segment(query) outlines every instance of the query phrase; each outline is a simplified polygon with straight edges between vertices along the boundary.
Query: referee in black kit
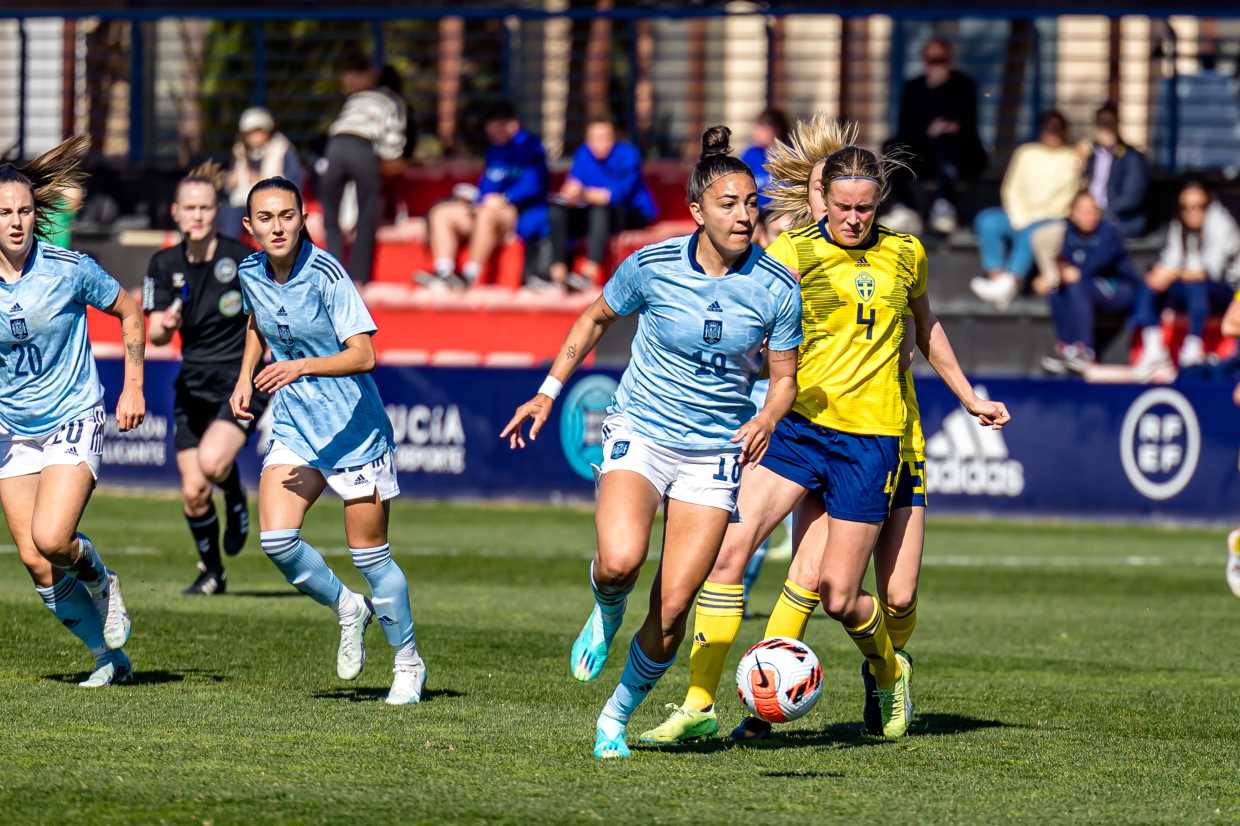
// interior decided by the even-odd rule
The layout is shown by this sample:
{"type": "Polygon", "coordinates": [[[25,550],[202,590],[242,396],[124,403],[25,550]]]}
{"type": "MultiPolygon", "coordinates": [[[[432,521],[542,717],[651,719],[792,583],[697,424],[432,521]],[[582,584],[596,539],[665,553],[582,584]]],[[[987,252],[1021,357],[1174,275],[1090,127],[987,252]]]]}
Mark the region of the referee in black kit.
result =
{"type": "MultiPolygon", "coordinates": [[[[176,382],[174,413],[176,460],[182,483],[183,510],[200,557],[198,577],[183,593],[193,595],[222,594],[227,584],[221,556],[219,522],[213,500],[214,484],[224,491],[226,511],[223,551],[234,556],[245,546],[249,525],[248,505],[235,460],[250,435],[250,423],[237,421],[231,414],[228,400],[238,376],[244,348],[247,318],[242,311],[242,296],[238,273],[239,263],[253,251],[238,241],[218,234],[215,226],[222,175],[219,165],[208,163],[195,168],[179,182],[171,213],[183,237],[181,243],[153,255],[144,284],[143,305],[148,317],[148,334],[153,345],[167,344],[178,329],[181,336],[182,366],[176,382]]],[[[250,408],[258,421],[269,397],[256,391],[250,408]]]]}

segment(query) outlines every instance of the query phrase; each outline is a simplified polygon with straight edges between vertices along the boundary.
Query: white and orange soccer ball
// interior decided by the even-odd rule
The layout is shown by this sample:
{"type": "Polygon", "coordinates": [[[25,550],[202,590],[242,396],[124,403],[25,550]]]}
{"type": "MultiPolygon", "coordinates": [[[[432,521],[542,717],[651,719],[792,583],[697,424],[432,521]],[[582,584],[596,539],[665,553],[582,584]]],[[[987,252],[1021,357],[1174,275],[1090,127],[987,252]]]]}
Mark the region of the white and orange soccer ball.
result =
{"type": "Polygon", "coordinates": [[[825,682],[818,658],[804,642],[788,637],[773,637],[761,641],[749,649],[741,659],[736,672],[737,691],[743,704],[756,716],[770,723],[784,723],[801,717],[812,709],[821,695],[825,682]]]}

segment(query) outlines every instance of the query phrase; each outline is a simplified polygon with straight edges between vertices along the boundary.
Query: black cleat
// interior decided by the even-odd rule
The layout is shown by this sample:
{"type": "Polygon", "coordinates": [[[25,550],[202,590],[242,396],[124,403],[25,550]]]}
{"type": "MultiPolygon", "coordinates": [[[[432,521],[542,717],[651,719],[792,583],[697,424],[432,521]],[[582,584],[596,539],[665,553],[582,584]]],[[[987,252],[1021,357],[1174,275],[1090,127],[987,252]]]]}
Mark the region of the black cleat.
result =
{"type": "Polygon", "coordinates": [[[226,590],[226,575],[224,571],[214,572],[206,570],[200,567],[200,573],[196,580],[181,593],[185,595],[207,596],[224,594],[226,590]]]}
{"type": "Polygon", "coordinates": [[[772,731],[772,725],[768,722],[752,716],[746,716],[741,723],[732,730],[729,738],[735,743],[741,743],[753,740],[764,739],[770,736],[772,731]]]}
{"type": "Polygon", "coordinates": [[[248,502],[243,499],[235,503],[226,503],[227,514],[226,521],[226,526],[223,538],[223,548],[225,553],[230,556],[234,556],[241,552],[245,545],[248,538],[249,525],[248,502]]]}
{"type": "Polygon", "coordinates": [[[870,735],[877,736],[883,736],[883,727],[880,702],[876,692],[877,684],[869,669],[867,661],[863,660],[861,666],[861,674],[864,690],[863,720],[865,732],[870,735]]]}

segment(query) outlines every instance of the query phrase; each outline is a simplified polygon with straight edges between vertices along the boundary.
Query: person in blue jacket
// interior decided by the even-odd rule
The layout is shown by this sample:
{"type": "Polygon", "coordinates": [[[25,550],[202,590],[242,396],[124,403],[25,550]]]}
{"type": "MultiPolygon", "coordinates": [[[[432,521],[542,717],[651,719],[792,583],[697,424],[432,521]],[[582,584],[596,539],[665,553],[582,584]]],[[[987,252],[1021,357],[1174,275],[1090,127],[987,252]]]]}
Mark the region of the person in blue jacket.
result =
{"type": "Polygon", "coordinates": [[[1077,194],[1071,203],[1062,250],[1058,258],[1059,283],[1049,291],[1048,296],[1057,342],[1057,356],[1043,359],[1043,367],[1051,373],[1081,372],[1095,361],[1094,326],[1096,314],[1126,316],[1133,308],[1140,281],[1140,277],[1125,248],[1123,232],[1117,223],[1107,219],[1094,196],[1086,190],[1077,194]]]}
{"type": "Polygon", "coordinates": [[[771,202],[765,191],[770,176],[765,168],[767,149],[777,142],[787,142],[790,132],[790,126],[787,116],[779,109],[765,109],[755,120],[751,136],[752,143],[739,157],[753,172],[759,193],[759,223],[755,233],[755,242],[764,247],[769,245],[784,230],[791,228],[787,217],[772,215],[770,211],[771,202]]]}
{"type": "Polygon", "coordinates": [[[584,144],[575,152],[568,176],[549,208],[550,227],[553,261],[549,269],[550,280],[555,284],[575,290],[584,289],[598,282],[611,236],[620,231],[645,227],[656,218],[657,210],[652,196],[642,176],[640,150],[630,142],[617,140],[615,127],[608,116],[595,116],[586,126],[584,144]],[[580,273],[572,272],[572,242],[582,237],[586,239],[586,262],[580,273]]]}
{"type": "Polygon", "coordinates": [[[1148,165],[1144,155],[1121,138],[1118,129],[1118,111],[1115,104],[1107,102],[1096,111],[1094,138],[1087,149],[1084,173],[1086,184],[1098,205],[1103,209],[1107,218],[1117,223],[1127,238],[1142,235],[1146,228],[1146,198],[1149,181],[1148,165]]]}
{"type": "Polygon", "coordinates": [[[545,150],[539,137],[523,129],[514,107],[509,102],[497,102],[487,112],[484,119],[484,130],[489,146],[485,154],[485,167],[479,183],[477,200],[472,205],[453,198],[431,208],[428,218],[431,251],[434,261],[434,272],[418,278],[419,282],[469,286],[477,280],[483,266],[498,247],[514,232],[528,244],[547,235],[548,227],[547,195],[548,173],[545,150]],[[460,244],[468,238],[467,260],[460,273],[456,273],[456,260],[460,244]]]}

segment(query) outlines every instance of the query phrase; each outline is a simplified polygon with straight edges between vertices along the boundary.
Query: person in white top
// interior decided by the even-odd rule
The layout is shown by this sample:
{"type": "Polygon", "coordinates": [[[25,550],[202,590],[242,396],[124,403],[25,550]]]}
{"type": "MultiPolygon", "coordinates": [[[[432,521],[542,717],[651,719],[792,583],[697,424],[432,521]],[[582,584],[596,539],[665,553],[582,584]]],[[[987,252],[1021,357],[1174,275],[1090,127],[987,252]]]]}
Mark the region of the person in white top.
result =
{"type": "Polygon", "coordinates": [[[260,180],[277,176],[284,177],[300,188],[304,182],[304,174],[297,151],[288,138],[277,130],[273,116],[266,108],[255,106],[244,110],[239,118],[237,139],[232,148],[232,164],[225,179],[226,203],[220,204],[217,226],[221,232],[234,238],[241,237],[243,230],[241,220],[244,215],[246,200],[252,186],[260,180]]]}
{"type": "Polygon", "coordinates": [[[1208,316],[1224,312],[1240,282],[1240,226],[1224,206],[1217,201],[1202,181],[1190,180],[1181,189],[1178,199],[1178,213],[1169,230],[1166,243],[1157,263],[1145,276],[1145,286],[1138,294],[1131,325],[1141,335],[1142,352],[1135,367],[1139,376],[1151,376],[1170,362],[1159,318],[1161,310],[1169,307],[1187,314],[1188,332],[1180,346],[1178,363],[1181,368],[1201,364],[1205,358],[1203,335],[1208,316]]]}
{"type": "Polygon", "coordinates": [[[381,215],[381,163],[401,159],[406,139],[407,108],[403,100],[390,90],[378,85],[379,71],[367,57],[358,52],[349,52],[337,63],[341,86],[348,97],[341,111],[328,130],[329,136],[319,182],[328,250],[343,264],[354,282],[365,283],[370,280],[376,233],[381,215]],[[357,203],[356,235],[350,254],[345,256],[339,208],[348,182],[355,184],[357,203]]]}

